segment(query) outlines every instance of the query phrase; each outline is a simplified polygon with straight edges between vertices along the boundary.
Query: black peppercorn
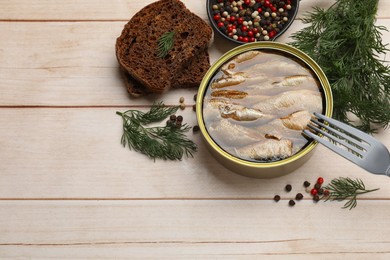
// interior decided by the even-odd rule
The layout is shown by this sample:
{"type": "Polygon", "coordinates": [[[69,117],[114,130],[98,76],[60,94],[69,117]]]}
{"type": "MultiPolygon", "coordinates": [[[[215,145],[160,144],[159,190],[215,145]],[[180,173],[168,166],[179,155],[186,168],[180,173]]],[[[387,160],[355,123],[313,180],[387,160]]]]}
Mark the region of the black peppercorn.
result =
{"type": "Polygon", "coordinates": [[[193,126],[193,132],[198,132],[200,129],[198,125],[194,125],[196,126],[193,126]]]}
{"type": "Polygon", "coordinates": [[[319,195],[314,195],[313,198],[314,201],[317,202],[321,199],[320,198],[319,195]]]}
{"type": "Polygon", "coordinates": [[[318,194],[319,195],[323,195],[324,194],[324,190],[325,189],[322,188],[318,189],[317,195],[318,194]]]}
{"type": "Polygon", "coordinates": [[[176,121],[176,115],[171,115],[170,118],[171,121],[176,121]]]}
{"type": "Polygon", "coordinates": [[[285,186],[285,190],[288,192],[290,192],[292,190],[292,186],[289,184],[285,186]]]}
{"type": "Polygon", "coordinates": [[[182,122],[183,120],[183,116],[180,115],[176,117],[176,119],[178,122],[182,122]]]}
{"type": "Polygon", "coordinates": [[[281,197],[279,195],[275,195],[274,197],[274,201],[278,202],[279,201],[281,197]]]}
{"type": "Polygon", "coordinates": [[[306,181],[303,183],[304,187],[306,187],[306,188],[310,186],[310,182],[306,181]]]}
{"type": "Polygon", "coordinates": [[[293,200],[289,200],[289,204],[290,206],[294,206],[295,205],[295,201],[293,200]]]}
{"type": "Polygon", "coordinates": [[[173,126],[175,122],[176,121],[168,120],[166,122],[166,126],[173,126]]]}
{"type": "Polygon", "coordinates": [[[321,188],[321,184],[317,183],[316,183],[314,187],[317,191],[318,190],[321,188]]]}
{"type": "Polygon", "coordinates": [[[303,194],[301,193],[297,193],[296,195],[296,199],[299,200],[301,200],[303,198],[303,194]]]}

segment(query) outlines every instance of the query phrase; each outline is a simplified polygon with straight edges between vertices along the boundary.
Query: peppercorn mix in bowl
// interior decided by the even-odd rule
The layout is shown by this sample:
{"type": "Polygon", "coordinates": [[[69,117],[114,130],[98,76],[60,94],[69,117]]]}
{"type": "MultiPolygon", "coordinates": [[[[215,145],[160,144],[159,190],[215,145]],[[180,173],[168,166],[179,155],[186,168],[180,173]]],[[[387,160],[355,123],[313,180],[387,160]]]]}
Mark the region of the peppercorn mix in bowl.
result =
{"type": "Polygon", "coordinates": [[[285,44],[273,42],[258,42],[242,45],[228,52],[215,62],[205,76],[200,86],[197,97],[197,119],[202,134],[209,149],[218,160],[228,168],[242,175],[258,178],[274,177],[289,173],[303,164],[310,156],[316,144],[303,135],[304,130],[315,112],[331,116],[333,103],[331,89],[326,77],[322,70],[309,56],[295,48],[285,44]]]}
{"type": "Polygon", "coordinates": [[[270,41],[274,40],[285,32],[290,27],[296,16],[299,5],[299,0],[212,0],[207,0],[207,11],[210,22],[215,31],[227,39],[238,44],[260,41],[270,41]]]}

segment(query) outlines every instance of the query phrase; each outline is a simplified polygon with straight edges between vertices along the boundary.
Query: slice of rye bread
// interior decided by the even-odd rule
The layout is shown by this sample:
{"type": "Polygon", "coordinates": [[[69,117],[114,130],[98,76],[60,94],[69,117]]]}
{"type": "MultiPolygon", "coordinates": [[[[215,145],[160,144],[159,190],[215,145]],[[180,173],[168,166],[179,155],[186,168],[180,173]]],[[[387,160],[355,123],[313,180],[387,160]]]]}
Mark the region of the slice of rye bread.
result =
{"type": "Polygon", "coordinates": [[[193,58],[206,49],[212,37],[212,30],[210,26],[199,17],[188,10],[183,3],[178,0],[160,0],[145,7],[133,16],[125,26],[121,34],[117,39],[116,44],[116,55],[121,67],[137,81],[150,91],[160,93],[167,89],[171,88],[176,80],[182,73],[184,68],[189,65],[193,58]],[[174,44],[172,48],[164,58],[157,57],[158,41],[164,33],[175,31],[174,44]]]}
{"type": "MultiPolygon", "coordinates": [[[[178,77],[172,83],[172,88],[185,88],[198,87],[200,84],[205,74],[210,67],[209,55],[206,49],[203,52],[193,58],[193,59],[189,65],[183,69],[182,73],[178,75],[178,77]]],[[[121,70],[125,80],[125,84],[130,95],[136,97],[142,96],[151,93],[151,92],[140,83],[133,78],[126,70],[122,68],[121,70]]]]}

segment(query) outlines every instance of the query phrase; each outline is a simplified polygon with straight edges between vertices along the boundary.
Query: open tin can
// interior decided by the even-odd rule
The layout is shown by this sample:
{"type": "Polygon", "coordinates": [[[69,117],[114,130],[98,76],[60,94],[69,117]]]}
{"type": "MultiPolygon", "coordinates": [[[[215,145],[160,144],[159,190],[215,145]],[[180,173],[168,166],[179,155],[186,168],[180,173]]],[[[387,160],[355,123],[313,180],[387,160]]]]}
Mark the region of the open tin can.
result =
{"type": "MultiPolygon", "coordinates": [[[[222,142],[214,134],[213,130],[217,129],[224,140],[224,135],[229,136],[229,141],[240,144],[241,138],[245,138],[246,146],[252,147],[254,143],[248,143],[247,132],[255,135],[258,131],[261,139],[270,142],[277,139],[284,141],[283,136],[265,134],[266,140],[260,130],[265,128],[269,129],[277,123],[281,125],[279,118],[267,122],[264,118],[258,119],[265,121],[264,126],[256,126],[251,129],[245,130],[245,134],[240,133],[246,126],[256,124],[256,118],[249,117],[241,118],[243,110],[234,114],[230,104],[241,109],[249,109],[251,115],[261,114],[267,115],[267,98],[261,93],[252,94],[250,87],[254,85],[256,90],[256,84],[261,88],[269,88],[272,93],[272,88],[287,89],[289,92],[289,87],[310,94],[307,98],[299,99],[301,103],[313,104],[319,106],[320,112],[328,117],[332,117],[333,99],[330,85],[324,73],[314,60],[306,54],[291,46],[275,42],[256,42],[239,46],[226,53],[213,64],[204,77],[199,88],[196,103],[196,108],[197,119],[202,135],[207,146],[216,159],[227,168],[241,175],[256,178],[268,178],[277,177],[292,172],[305,163],[312,154],[317,142],[306,138],[300,130],[294,132],[300,139],[305,138],[305,144],[298,150],[286,156],[277,158],[273,157],[263,160],[252,156],[255,150],[261,154],[265,152],[258,148],[249,150],[250,158],[243,157],[238,151],[247,150],[241,147],[232,148],[222,142]],[[289,68],[284,68],[291,74],[275,75],[271,81],[265,79],[262,73],[273,67],[276,61],[272,57],[276,55],[288,60],[295,64],[299,64],[296,70],[289,68]],[[300,90],[300,84],[307,78],[315,81],[319,96],[321,97],[318,105],[311,98],[311,90],[300,90]],[[248,67],[242,71],[235,71],[234,65],[242,61],[251,59],[250,57],[253,53],[260,54],[263,64],[257,65],[257,60],[253,59],[248,67]],[[209,114],[208,105],[220,102],[212,113],[219,114],[213,120],[209,120],[209,114]],[[254,99],[252,95],[260,95],[259,105],[248,104],[246,100],[254,99]],[[258,65],[261,73],[257,75],[251,75],[247,73],[258,65]],[[217,126],[222,121],[231,126],[233,131],[217,126]],[[241,78],[243,83],[250,91],[241,91],[239,83],[241,78]],[[237,134],[231,139],[236,130],[237,134]],[[249,80],[253,83],[248,85],[249,80]],[[231,94],[235,97],[226,96],[231,94]],[[229,105],[230,110],[226,113],[229,105]],[[230,81],[225,85],[221,84],[230,81]],[[254,120],[249,122],[244,120],[254,120]]],[[[287,92],[277,94],[269,100],[276,100],[278,96],[286,96],[287,92]]],[[[277,70],[288,65],[283,65],[285,61],[280,61],[280,65],[277,70]]],[[[290,141],[288,147],[294,147],[290,141]]],[[[278,145],[282,142],[274,142],[278,145]]]]}

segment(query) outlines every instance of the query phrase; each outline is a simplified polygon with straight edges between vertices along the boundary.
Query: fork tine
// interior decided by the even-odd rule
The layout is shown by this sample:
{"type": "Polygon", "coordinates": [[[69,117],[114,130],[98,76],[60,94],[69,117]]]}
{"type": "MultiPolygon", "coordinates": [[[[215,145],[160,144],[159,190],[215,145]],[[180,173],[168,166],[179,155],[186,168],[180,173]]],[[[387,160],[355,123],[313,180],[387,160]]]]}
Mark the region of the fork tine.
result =
{"type": "MultiPolygon", "coordinates": [[[[337,135],[337,136],[335,136],[340,142],[344,139],[340,139],[343,138],[351,143],[352,143],[367,151],[370,147],[370,145],[357,139],[345,134],[337,129],[333,128],[329,125],[326,125],[322,123],[317,120],[311,119],[312,122],[316,124],[337,135]],[[338,135],[339,136],[342,138],[337,138],[338,135]]],[[[343,145],[348,146],[347,144],[349,143],[345,142],[344,141],[343,145]]]]}
{"type": "MultiPolygon", "coordinates": [[[[334,141],[339,143],[358,154],[361,156],[364,151],[354,146],[353,146],[344,140],[340,139],[337,137],[327,132],[322,130],[323,129],[318,128],[313,125],[309,124],[308,127],[312,129],[317,132],[318,132],[334,141]]],[[[322,126],[331,131],[333,131],[334,130],[329,128],[329,127],[318,122],[314,122],[317,123],[318,123],[322,126]]]]}
{"type": "Polygon", "coordinates": [[[378,141],[373,137],[357,129],[346,124],[333,119],[325,116],[319,113],[315,112],[314,114],[317,118],[322,119],[327,122],[341,129],[342,130],[351,134],[357,138],[369,144],[372,143],[378,143],[378,141]]]}
{"type": "Polygon", "coordinates": [[[354,163],[359,165],[361,162],[361,158],[351,153],[332,143],[318,136],[307,130],[302,131],[308,136],[325,146],[331,150],[335,152],[354,163]]]}

